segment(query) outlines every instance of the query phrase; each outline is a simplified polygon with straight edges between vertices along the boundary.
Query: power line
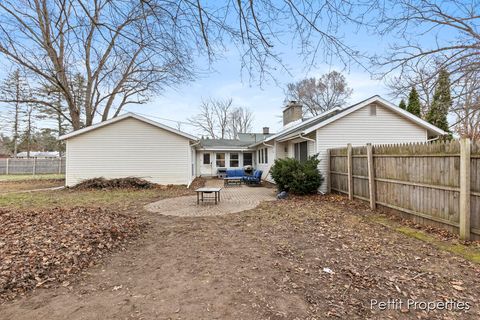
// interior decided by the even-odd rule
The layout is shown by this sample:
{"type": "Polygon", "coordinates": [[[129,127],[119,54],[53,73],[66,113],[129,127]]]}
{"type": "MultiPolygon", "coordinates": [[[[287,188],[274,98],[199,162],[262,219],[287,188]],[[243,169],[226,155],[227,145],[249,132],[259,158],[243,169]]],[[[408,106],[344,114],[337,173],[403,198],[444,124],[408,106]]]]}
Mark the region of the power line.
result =
{"type": "Polygon", "coordinates": [[[135,113],[146,117],[159,119],[162,120],[167,121],[174,122],[178,124],[194,126],[192,123],[182,121],[178,120],[176,120],[160,117],[147,114],[137,112],[133,112],[135,113]]]}

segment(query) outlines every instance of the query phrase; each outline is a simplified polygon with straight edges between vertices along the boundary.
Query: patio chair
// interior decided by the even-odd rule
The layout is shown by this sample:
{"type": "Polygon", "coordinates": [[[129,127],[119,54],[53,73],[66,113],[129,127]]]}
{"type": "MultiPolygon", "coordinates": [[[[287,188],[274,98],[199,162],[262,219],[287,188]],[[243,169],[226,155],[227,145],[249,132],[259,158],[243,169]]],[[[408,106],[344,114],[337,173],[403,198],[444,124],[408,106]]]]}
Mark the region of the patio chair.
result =
{"type": "Polygon", "coordinates": [[[244,176],[244,182],[247,184],[260,184],[263,171],[261,170],[255,170],[252,176],[244,176]]]}

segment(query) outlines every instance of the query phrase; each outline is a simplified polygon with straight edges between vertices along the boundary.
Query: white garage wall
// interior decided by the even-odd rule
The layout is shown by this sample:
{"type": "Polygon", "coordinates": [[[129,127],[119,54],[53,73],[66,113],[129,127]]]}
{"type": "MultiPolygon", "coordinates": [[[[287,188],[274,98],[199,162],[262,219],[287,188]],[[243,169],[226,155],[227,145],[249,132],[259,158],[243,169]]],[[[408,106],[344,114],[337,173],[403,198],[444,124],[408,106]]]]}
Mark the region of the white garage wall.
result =
{"type": "MultiPolygon", "coordinates": [[[[427,140],[427,131],[423,128],[407,119],[378,104],[377,103],[376,115],[370,115],[370,105],[364,107],[317,130],[317,151],[321,160],[319,168],[326,180],[328,178],[325,173],[328,165],[327,150],[331,148],[344,147],[349,143],[355,146],[360,146],[368,143],[377,144],[387,144],[409,142],[421,142],[427,140]]],[[[319,190],[326,192],[327,188],[327,181],[325,180],[319,190]]]]}
{"type": "Polygon", "coordinates": [[[145,179],[155,183],[164,184],[189,184],[192,176],[191,169],[192,162],[189,140],[184,137],[133,118],[125,119],[71,138],[67,140],[66,159],[66,186],[72,186],[84,180],[96,177],[117,178],[133,176],[145,179]]]}

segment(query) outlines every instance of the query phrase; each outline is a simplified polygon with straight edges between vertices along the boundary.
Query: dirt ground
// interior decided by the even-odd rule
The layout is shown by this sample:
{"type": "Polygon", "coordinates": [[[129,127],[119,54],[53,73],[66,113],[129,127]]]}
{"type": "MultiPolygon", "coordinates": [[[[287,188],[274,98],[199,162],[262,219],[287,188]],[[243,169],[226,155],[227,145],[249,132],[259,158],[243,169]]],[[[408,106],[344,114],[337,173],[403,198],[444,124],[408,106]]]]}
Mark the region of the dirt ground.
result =
{"type": "Polygon", "coordinates": [[[353,205],[344,200],[316,196],[263,203],[257,208],[249,211],[214,217],[174,217],[149,213],[137,206],[137,210],[127,209],[130,214],[140,217],[149,223],[148,231],[124,251],[115,253],[84,272],[68,286],[48,289],[38,289],[27,296],[0,306],[0,319],[327,319],[480,319],[480,266],[418,240],[396,232],[369,219],[370,213],[361,206],[353,205]],[[406,304],[409,298],[417,302],[455,299],[471,305],[470,311],[416,311],[407,309],[383,311],[370,307],[372,298],[383,302],[390,299],[399,299],[406,304]]]}

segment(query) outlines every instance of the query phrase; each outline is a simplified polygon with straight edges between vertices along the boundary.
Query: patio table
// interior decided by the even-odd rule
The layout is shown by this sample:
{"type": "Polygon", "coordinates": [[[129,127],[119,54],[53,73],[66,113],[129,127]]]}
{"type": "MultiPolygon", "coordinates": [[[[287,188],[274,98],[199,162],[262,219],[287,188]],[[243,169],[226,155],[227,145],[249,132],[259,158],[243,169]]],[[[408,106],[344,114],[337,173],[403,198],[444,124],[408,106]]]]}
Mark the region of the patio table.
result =
{"type": "Polygon", "coordinates": [[[224,186],[233,185],[241,185],[242,181],[242,177],[227,177],[223,179],[224,181],[224,186]]]}
{"type": "MultiPolygon", "coordinates": [[[[220,202],[220,192],[222,188],[213,188],[203,187],[195,190],[197,195],[197,206],[200,202],[201,199],[202,203],[204,202],[204,195],[205,193],[209,194],[213,193],[214,194],[215,204],[217,204],[217,202],[220,202]]],[[[205,198],[207,199],[211,198],[210,196],[209,198],[205,198]]]]}

